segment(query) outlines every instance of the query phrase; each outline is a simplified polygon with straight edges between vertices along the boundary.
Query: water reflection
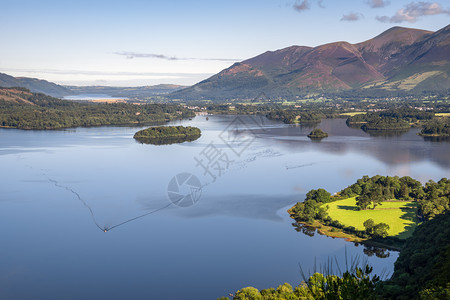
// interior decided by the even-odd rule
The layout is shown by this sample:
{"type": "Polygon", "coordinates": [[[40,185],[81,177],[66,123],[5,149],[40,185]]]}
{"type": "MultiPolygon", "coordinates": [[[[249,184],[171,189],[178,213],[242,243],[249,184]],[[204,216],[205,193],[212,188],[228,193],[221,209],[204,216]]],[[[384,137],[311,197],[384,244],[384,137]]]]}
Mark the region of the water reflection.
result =
{"type": "Polygon", "coordinates": [[[404,130],[364,130],[364,132],[365,132],[371,136],[376,137],[397,137],[409,132],[410,129],[406,129],[404,130]]]}
{"type": "Polygon", "coordinates": [[[431,142],[436,142],[440,143],[441,142],[445,143],[450,142],[450,137],[445,137],[429,136],[424,136],[424,141],[431,142]]]}
{"type": "Polygon", "coordinates": [[[344,119],[325,119],[317,127],[328,133],[329,137],[323,140],[319,143],[314,143],[309,139],[306,136],[315,126],[297,125],[292,125],[283,127],[267,128],[263,130],[254,129],[261,139],[265,139],[267,144],[271,144],[275,139],[281,147],[288,151],[293,151],[297,150],[301,151],[310,150],[336,154],[343,154],[351,152],[356,152],[365,155],[370,155],[389,165],[397,165],[430,160],[446,168],[450,168],[450,159],[449,144],[443,142],[448,140],[444,138],[425,138],[426,141],[439,141],[443,143],[423,143],[424,138],[417,135],[419,128],[413,128],[404,132],[392,131],[394,132],[378,132],[372,136],[358,128],[352,128],[347,126],[344,119]]]}
{"type": "MultiPolygon", "coordinates": [[[[357,248],[360,244],[364,247],[363,252],[366,255],[370,257],[375,256],[379,258],[386,258],[390,257],[390,250],[384,247],[376,246],[369,243],[371,242],[365,243],[352,242],[357,248]]],[[[310,237],[314,237],[317,232],[320,235],[325,235],[315,228],[315,227],[300,223],[296,222],[291,224],[296,231],[310,237]]],[[[336,239],[336,237],[329,237],[332,239],[336,239]]]]}

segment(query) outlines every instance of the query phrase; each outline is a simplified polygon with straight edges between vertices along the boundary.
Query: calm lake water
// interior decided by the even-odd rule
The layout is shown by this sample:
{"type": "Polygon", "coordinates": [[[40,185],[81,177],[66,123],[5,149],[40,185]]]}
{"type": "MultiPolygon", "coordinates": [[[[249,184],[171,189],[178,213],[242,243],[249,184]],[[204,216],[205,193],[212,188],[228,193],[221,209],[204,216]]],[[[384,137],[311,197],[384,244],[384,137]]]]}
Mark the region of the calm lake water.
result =
{"type": "Polygon", "coordinates": [[[323,187],[334,194],[364,175],[407,175],[425,182],[430,179],[437,180],[450,174],[450,144],[424,141],[415,128],[400,136],[371,136],[358,129],[347,128],[343,119],[325,120],[318,126],[331,135],[320,142],[312,142],[306,137],[312,126],[292,126],[248,116],[199,116],[191,120],[172,123],[196,126],[202,130],[202,137],[195,142],[162,146],[138,144],[131,136],[141,128],[117,127],[81,128],[58,131],[25,131],[0,129],[0,237],[0,299],[215,299],[246,286],[261,288],[276,287],[286,281],[295,286],[302,281],[299,264],[306,273],[312,271],[316,260],[318,266],[336,257],[341,267],[345,269],[345,257],[367,259],[378,274],[391,272],[398,253],[391,250],[387,258],[365,255],[363,246],[316,234],[312,237],[296,231],[286,210],[295,203],[303,200],[308,190],[323,187]],[[189,196],[195,205],[180,207],[169,201],[177,194],[189,196]],[[189,184],[182,184],[185,177],[190,179],[189,184]],[[101,228],[111,228],[105,234],[101,228]]]}
{"type": "Polygon", "coordinates": [[[77,95],[66,96],[62,99],[71,100],[82,101],[87,100],[85,101],[94,100],[113,99],[118,99],[116,100],[124,99],[128,99],[125,97],[114,97],[110,95],[106,94],[81,94],[77,95]]]}

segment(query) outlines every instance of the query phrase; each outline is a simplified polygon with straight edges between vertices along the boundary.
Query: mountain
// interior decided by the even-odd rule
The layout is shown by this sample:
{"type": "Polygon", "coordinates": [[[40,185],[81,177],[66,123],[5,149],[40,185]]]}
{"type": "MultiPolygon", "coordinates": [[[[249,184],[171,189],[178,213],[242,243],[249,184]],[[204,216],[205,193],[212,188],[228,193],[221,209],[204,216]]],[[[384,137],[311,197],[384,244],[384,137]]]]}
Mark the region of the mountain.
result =
{"type": "Polygon", "coordinates": [[[14,77],[0,72],[0,87],[23,87],[28,89],[32,92],[46,94],[51,96],[60,98],[68,95],[72,95],[74,93],[68,89],[64,87],[51,82],[34,78],[20,77],[14,77]]]}
{"type": "Polygon", "coordinates": [[[293,46],[275,51],[268,51],[255,57],[237,63],[215,75],[191,87],[172,93],[169,97],[185,99],[254,99],[263,93],[270,98],[292,98],[310,93],[338,93],[344,91],[360,91],[376,93],[380,91],[398,91],[408,93],[416,93],[424,91],[444,91],[450,88],[450,25],[436,32],[400,27],[394,27],[369,40],[360,43],[336,42],[315,47],[293,46]]]}

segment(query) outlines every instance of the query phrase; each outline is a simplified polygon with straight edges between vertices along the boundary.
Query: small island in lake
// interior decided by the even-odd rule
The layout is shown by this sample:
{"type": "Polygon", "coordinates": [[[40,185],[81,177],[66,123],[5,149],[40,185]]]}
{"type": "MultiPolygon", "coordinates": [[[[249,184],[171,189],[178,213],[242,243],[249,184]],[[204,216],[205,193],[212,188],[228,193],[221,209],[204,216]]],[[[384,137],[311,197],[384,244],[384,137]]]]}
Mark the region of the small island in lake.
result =
{"type": "Polygon", "coordinates": [[[135,133],[134,137],[138,142],[147,144],[162,145],[166,145],[170,144],[186,142],[186,141],[190,142],[198,139],[201,135],[201,130],[198,128],[190,126],[160,126],[156,127],[152,127],[139,131],[135,133]]]}
{"type": "Polygon", "coordinates": [[[317,128],[315,129],[307,135],[309,138],[316,139],[320,139],[328,137],[328,134],[320,129],[317,128]]]}

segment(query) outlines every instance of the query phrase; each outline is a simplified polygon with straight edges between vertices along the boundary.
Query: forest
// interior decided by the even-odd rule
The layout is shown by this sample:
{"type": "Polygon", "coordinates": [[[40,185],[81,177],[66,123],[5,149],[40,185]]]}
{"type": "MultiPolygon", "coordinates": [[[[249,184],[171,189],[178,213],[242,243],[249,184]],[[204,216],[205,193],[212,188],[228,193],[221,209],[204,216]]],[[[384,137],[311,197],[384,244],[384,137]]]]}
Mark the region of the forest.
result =
{"type": "Polygon", "coordinates": [[[201,130],[198,128],[190,126],[159,126],[155,127],[152,127],[139,131],[135,133],[134,138],[138,141],[142,143],[148,144],[163,145],[177,143],[181,143],[187,141],[193,141],[197,139],[201,136],[201,130]]]}
{"type": "Polygon", "coordinates": [[[171,120],[194,117],[196,115],[191,111],[179,105],[165,104],[153,104],[137,105],[121,103],[114,103],[110,104],[102,103],[83,103],[57,99],[43,94],[31,93],[27,89],[20,88],[15,90],[13,94],[9,93],[12,97],[8,102],[0,98],[0,126],[7,128],[30,129],[58,129],[83,126],[82,127],[109,125],[127,125],[160,124],[171,120]]]}
{"type": "Polygon", "coordinates": [[[424,125],[419,135],[424,136],[429,136],[434,137],[432,136],[445,137],[450,137],[450,119],[448,118],[440,118],[436,120],[435,120],[424,125]]]}
{"type": "Polygon", "coordinates": [[[400,130],[409,129],[413,125],[420,126],[427,123],[435,117],[435,113],[427,111],[419,110],[407,107],[402,107],[398,108],[393,108],[386,110],[375,112],[369,112],[365,114],[360,114],[352,116],[347,119],[347,125],[352,126],[360,126],[364,131],[375,130],[400,130]]]}

